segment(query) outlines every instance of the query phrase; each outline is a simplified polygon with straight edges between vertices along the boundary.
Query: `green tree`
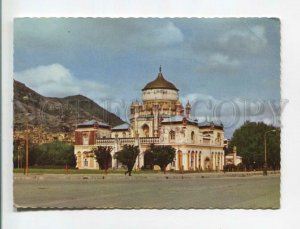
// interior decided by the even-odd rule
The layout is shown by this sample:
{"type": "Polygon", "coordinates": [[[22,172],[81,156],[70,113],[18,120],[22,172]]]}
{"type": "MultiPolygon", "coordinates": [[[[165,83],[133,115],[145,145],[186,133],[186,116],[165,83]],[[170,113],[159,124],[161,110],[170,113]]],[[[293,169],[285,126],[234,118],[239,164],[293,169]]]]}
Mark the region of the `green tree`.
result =
{"type": "MultiPolygon", "coordinates": [[[[24,167],[25,166],[26,154],[26,147],[25,140],[21,140],[19,139],[13,141],[13,160],[14,168],[20,167],[24,167]]],[[[37,147],[38,145],[31,142],[29,142],[28,151],[28,158],[29,166],[32,166],[36,164],[36,160],[38,156],[39,151],[38,153],[37,147]]]]}
{"type": "Polygon", "coordinates": [[[95,157],[99,165],[99,169],[105,170],[106,175],[109,167],[109,162],[111,162],[111,155],[112,147],[108,146],[98,146],[97,148],[93,150],[95,157]]]}
{"type": "Polygon", "coordinates": [[[238,155],[242,156],[243,162],[246,166],[248,168],[255,164],[258,168],[263,166],[264,160],[264,136],[266,132],[272,130],[276,129],[276,132],[272,132],[268,133],[266,138],[267,142],[267,161],[268,165],[273,167],[273,169],[280,169],[280,128],[260,122],[256,123],[247,121],[246,123],[239,128],[235,130],[229,144],[229,151],[233,151],[232,150],[235,145],[237,148],[238,155]]]}
{"type": "Polygon", "coordinates": [[[14,168],[17,168],[19,166],[20,168],[23,167],[23,154],[25,154],[25,148],[24,143],[20,140],[13,140],[13,162],[14,168]]]}
{"type": "MultiPolygon", "coordinates": [[[[54,142],[46,143],[38,145],[38,144],[29,143],[29,166],[51,166],[55,167],[57,166],[61,167],[67,164],[68,164],[69,167],[75,167],[76,163],[76,159],[74,153],[74,147],[72,144],[68,144],[60,141],[56,141],[54,142]]],[[[22,150],[23,152],[23,167],[25,164],[25,145],[22,150]]]]}
{"type": "Polygon", "coordinates": [[[135,163],[136,159],[140,152],[139,148],[138,146],[130,145],[124,145],[122,150],[119,151],[115,153],[114,158],[118,160],[127,167],[127,172],[126,170],[125,175],[128,173],[129,175],[130,176],[135,163]]]}
{"type": "Polygon", "coordinates": [[[76,164],[76,160],[74,154],[74,146],[60,141],[53,141],[55,142],[46,143],[38,146],[36,150],[38,151],[36,162],[39,165],[49,165],[62,166],[66,164],[67,164],[71,167],[74,167],[76,164]]]}
{"type": "Polygon", "coordinates": [[[171,146],[161,146],[152,144],[150,147],[150,152],[146,152],[148,153],[152,153],[153,155],[153,161],[155,165],[159,165],[161,169],[165,174],[166,172],[166,168],[168,164],[174,161],[175,155],[176,150],[171,146]]]}

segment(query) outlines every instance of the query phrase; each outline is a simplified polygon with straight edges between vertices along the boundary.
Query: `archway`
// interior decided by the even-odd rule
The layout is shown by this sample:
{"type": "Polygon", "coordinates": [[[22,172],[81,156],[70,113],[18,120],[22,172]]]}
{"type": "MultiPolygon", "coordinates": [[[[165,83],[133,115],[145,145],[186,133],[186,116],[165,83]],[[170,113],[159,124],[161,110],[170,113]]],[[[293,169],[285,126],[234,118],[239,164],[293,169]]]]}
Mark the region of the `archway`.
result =
{"type": "Polygon", "coordinates": [[[149,137],[149,126],[146,124],[145,123],[142,127],[143,132],[145,137],[149,137]]]}
{"type": "Polygon", "coordinates": [[[184,169],[182,165],[182,152],[180,149],[177,154],[178,154],[178,158],[177,162],[178,168],[179,170],[183,170],[184,169]]]}
{"type": "Polygon", "coordinates": [[[205,161],[204,165],[204,169],[206,170],[210,170],[210,158],[208,157],[206,157],[204,163],[205,161]]]}
{"type": "Polygon", "coordinates": [[[145,123],[142,127],[143,133],[145,137],[149,137],[149,133],[150,129],[148,125],[146,124],[145,123]]]}
{"type": "Polygon", "coordinates": [[[189,169],[194,170],[194,158],[195,154],[193,150],[191,153],[190,163],[190,167],[192,167],[189,169]]]}
{"type": "Polygon", "coordinates": [[[150,169],[152,170],[154,166],[154,161],[153,154],[150,152],[145,152],[144,155],[144,169],[150,169]]]}

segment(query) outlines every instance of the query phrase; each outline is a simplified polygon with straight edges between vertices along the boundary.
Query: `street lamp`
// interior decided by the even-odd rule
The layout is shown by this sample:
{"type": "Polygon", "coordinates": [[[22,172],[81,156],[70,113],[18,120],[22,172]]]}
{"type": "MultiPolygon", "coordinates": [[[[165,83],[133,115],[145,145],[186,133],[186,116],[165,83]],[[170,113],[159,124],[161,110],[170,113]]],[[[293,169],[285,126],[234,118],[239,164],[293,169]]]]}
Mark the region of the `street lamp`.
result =
{"type": "Polygon", "coordinates": [[[273,132],[277,132],[276,131],[275,129],[267,131],[266,131],[264,135],[264,152],[265,150],[264,155],[264,159],[263,174],[265,176],[267,176],[267,152],[266,137],[267,133],[273,132]]]}
{"type": "MultiPolygon", "coordinates": [[[[29,113],[26,113],[25,116],[26,133],[25,135],[26,147],[26,158],[25,171],[25,175],[28,175],[29,171],[29,164],[28,149],[29,138],[28,134],[29,136],[28,125],[28,119],[29,113]]],[[[29,97],[24,95],[23,100],[26,101],[28,107],[28,103],[29,97]]]]}
{"type": "Polygon", "coordinates": [[[17,150],[18,155],[17,153],[18,166],[18,170],[20,167],[20,160],[21,148],[22,150],[20,143],[19,144],[17,148],[18,152],[17,150]]]}

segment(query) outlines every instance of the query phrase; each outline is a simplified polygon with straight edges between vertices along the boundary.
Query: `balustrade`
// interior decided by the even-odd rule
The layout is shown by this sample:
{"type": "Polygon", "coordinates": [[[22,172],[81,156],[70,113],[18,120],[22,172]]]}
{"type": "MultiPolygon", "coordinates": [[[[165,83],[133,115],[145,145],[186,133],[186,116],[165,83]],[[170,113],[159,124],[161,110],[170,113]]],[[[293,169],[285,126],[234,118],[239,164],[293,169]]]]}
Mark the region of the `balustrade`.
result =
{"type": "Polygon", "coordinates": [[[116,139],[110,138],[100,138],[102,139],[98,138],[100,139],[96,139],[96,144],[102,144],[100,143],[105,144],[113,144],[115,140],[116,139]]]}
{"type": "MultiPolygon", "coordinates": [[[[99,138],[97,139],[96,140],[96,144],[99,145],[112,145],[116,143],[123,144],[121,145],[127,144],[131,145],[135,144],[135,139],[133,138],[99,138]]],[[[177,142],[174,140],[170,141],[169,139],[168,142],[172,144],[178,143],[176,144],[190,144],[209,145],[213,146],[214,145],[219,146],[221,145],[221,141],[215,141],[213,144],[210,139],[203,139],[201,143],[196,143],[196,141],[181,142],[177,142]]],[[[160,138],[158,137],[141,137],[140,139],[139,137],[140,144],[159,144],[160,142],[160,138]]]]}
{"type": "Polygon", "coordinates": [[[134,144],[134,138],[120,138],[118,139],[121,144],[134,144]]]}
{"type": "Polygon", "coordinates": [[[157,137],[144,137],[140,138],[140,143],[143,144],[158,144],[159,142],[159,138],[157,137]]]}

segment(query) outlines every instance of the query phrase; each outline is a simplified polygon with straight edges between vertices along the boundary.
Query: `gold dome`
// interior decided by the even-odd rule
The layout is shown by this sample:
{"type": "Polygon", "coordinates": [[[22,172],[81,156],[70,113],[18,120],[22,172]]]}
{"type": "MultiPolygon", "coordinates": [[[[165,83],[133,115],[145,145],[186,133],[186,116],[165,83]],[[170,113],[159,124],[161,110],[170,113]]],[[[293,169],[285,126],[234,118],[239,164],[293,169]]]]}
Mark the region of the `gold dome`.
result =
{"type": "Polygon", "coordinates": [[[169,82],[170,81],[165,80],[161,72],[161,68],[160,67],[160,71],[157,77],[154,81],[149,82],[142,90],[142,91],[150,89],[169,89],[178,91],[178,90],[173,83],[169,82]]]}

